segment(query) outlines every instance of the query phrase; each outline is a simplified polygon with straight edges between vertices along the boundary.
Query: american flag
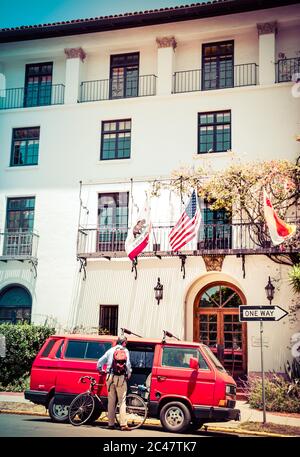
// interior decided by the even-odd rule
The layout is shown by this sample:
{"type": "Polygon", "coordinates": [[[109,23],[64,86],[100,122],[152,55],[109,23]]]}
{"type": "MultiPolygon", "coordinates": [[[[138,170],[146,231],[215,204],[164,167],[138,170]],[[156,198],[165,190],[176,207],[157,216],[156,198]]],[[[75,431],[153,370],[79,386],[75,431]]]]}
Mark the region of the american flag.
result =
{"type": "Polygon", "coordinates": [[[180,218],[176,224],[172,229],[169,234],[169,240],[172,251],[177,251],[181,249],[184,245],[191,241],[198,233],[199,226],[201,221],[201,216],[198,199],[195,190],[194,190],[190,199],[187,205],[180,218]]]}

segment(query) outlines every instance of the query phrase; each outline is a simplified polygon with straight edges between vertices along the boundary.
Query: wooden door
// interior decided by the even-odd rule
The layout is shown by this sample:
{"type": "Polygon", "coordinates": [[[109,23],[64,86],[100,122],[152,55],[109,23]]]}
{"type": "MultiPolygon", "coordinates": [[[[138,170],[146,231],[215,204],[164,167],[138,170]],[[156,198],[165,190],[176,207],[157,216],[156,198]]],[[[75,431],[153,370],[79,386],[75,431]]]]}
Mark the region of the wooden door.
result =
{"type": "Polygon", "coordinates": [[[194,305],[194,341],[199,341],[209,346],[224,366],[227,371],[232,374],[235,379],[242,377],[247,373],[247,328],[246,323],[239,322],[239,306],[246,303],[244,295],[233,286],[227,283],[213,283],[200,291],[197,296],[194,305]]]}

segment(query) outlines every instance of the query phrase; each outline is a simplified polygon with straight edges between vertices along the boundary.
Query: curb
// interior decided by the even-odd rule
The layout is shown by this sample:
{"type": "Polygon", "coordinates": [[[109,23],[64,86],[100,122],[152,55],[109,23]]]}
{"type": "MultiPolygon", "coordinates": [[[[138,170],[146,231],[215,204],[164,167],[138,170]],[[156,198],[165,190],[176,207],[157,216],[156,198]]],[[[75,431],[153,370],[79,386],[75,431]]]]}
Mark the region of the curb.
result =
{"type": "Polygon", "coordinates": [[[239,428],[225,428],[210,426],[206,427],[208,431],[215,431],[240,434],[260,436],[268,437],[266,436],[273,437],[285,437],[283,438],[295,437],[295,435],[287,435],[279,434],[268,432],[264,432],[252,431],[239,428]]]}
{"type": "Polygon", "coordinates": [[[3,414],[7,414],[22,415],[39,416],[49,417],[50,416],[46,413],[36,412],[29,411],[13,410],[7,410],[1,409],[0,411],[0,415],[3,414]]]}
{"type": "MultiPolygon", "coordinates": [[[[243,429],[237,428],[221,427],[207,426],[204,425],[203,431],[214,431],[226,433],[230,433],[260,436],[269,437],[282,437],[286,438],[295,437],[295,435],[285,435],[265,432],[251,431],[243,429]]],[[[0,410],[0,415],[3,414],[26,415],[34,416],[49,417],[48,413],[35,412],[29,411],[3,410],[0,410]]],[[[155,422],[150,420],[146,425],[158,425],[159,421],[155,422]]]]}

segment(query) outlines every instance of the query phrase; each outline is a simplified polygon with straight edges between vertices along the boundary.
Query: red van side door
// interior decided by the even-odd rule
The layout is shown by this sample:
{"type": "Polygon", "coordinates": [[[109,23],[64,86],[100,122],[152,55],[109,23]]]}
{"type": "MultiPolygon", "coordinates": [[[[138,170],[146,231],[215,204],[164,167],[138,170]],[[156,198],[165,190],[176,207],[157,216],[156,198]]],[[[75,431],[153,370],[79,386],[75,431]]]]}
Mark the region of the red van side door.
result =
{"type": "Polygon", "coordinates": [[[154,401],[165,396],[172,396],[185,397],[189,399],[193,405],[213,405],[216,376],[214,371],[205,360],[198,348],[185,346],[171,345],[159,345],[159,352],[157,358],[157,365],[152,374],[151,395],[150,399],[154,401]],[[199,370],[189,369],[189,358],[196,357],[199,361],[199,370]]]}
{"type": "Polygon", "coordinates": [[[85,376],[93,376],[101,385],[98,391],[99,395],[107,396],[107,391],[105,381],[105,375],[100,375],[97,369],[97,360],[112,346],[112,342],[97,340],[88,340],[88,338],[82,340],[69,338],[66,342],[59,364],[59,368],[56,381],[56,393],[77,394],[87,390],[88,385],[79,382],[80,377],[85,376]]]}

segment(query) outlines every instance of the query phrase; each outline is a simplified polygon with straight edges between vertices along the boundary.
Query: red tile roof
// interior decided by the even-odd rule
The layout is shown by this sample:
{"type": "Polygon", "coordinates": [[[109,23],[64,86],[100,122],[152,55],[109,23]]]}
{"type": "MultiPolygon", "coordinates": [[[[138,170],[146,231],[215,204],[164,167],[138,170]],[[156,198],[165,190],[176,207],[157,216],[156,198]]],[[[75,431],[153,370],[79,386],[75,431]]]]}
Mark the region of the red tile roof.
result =
{"type": "Polygon", "coordinates": [[[81,19],[77,19],[52,23],[22,26],[10,28],[4,28],[0,29],[0,43],[47,38],[99,32],[152,25],[190,20],[243,12],[251,11],[295,4],[299,4],[299,0],[213,0],[205,2],[143,11],[81,19]]]}

